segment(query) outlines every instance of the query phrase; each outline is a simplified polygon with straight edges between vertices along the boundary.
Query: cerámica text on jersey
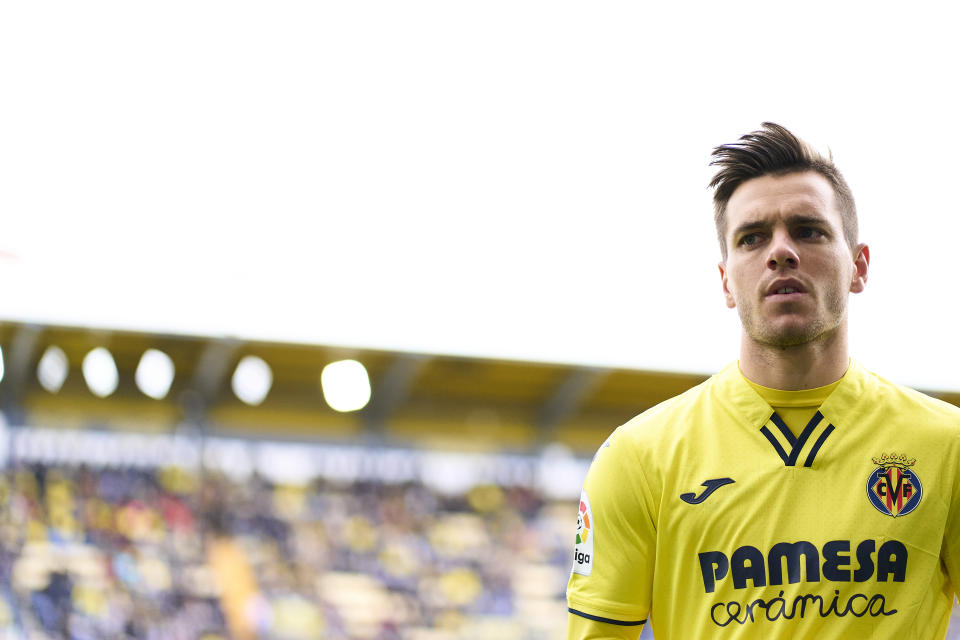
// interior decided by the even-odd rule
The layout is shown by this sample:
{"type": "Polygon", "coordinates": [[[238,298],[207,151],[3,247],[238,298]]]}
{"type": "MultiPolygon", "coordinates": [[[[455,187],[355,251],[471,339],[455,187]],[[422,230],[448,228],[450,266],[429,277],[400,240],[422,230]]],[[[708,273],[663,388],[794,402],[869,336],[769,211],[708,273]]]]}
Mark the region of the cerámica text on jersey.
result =
{"type": "Polygon", "coordinates": [[[823,596],[816,594],[795,595],[791,604],[784,596],[782,589],[776,597],[766,601],[760,598],[748,603],[741,603],[737,601],[715,603],[710,610],[711,621],[722,628],[734,622],[742,625],[764,619],[774,622],[782,619],[790,620],[796,617],[803,618],[807,616],[807,607],[809,603],[811,616],[818,615],[822,618],[834,616],[842,618],[849,615],[859,618],[867,615],[871,617],[890,616],[898,613],[897,609],[887,610],[885,597],[881,594],[867,595],[859,593],[852,594],[844,600],[839,590],[834,590],[833,600],[827,601],[823,596]]]}

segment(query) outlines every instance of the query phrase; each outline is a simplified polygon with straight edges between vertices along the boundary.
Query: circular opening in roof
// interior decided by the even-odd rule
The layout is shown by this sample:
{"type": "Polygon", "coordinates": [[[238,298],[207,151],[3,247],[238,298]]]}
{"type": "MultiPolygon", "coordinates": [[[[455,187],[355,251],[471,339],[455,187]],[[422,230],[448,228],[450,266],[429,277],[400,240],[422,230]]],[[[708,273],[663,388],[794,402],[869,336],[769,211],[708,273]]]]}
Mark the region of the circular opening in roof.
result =
{"type": "Polygon", "coordinates": [[[82,365],[82,371],[89,390],[98,397],[106,397],[110,395],[117,389],[119,378],[117,367],[111,354],[106,348],[98,347],[89,352],[84,358],[82,365]]]}
{"type": "Polygon", "coordinates": [[[155,399],[163,399],[168,393],[175,376],[175,368],[172,360],[167,354],[160,350],[151,348],[146,350],[142,355],[135,374],[135,380],[138,387],[145,395],[155,399]]]}
{"type": "Polygon", "coordinates": [[[69,363],[66,355],[60,347],[52,345],[46,349],[37,366],[37,379],[41,386],[47,391],[51,393],[58,393],[62,387],[68,374],[69,363]]]}
{"type": "Polygon", "coordinates": [[[269,393],[273,381],[272,370],[264,360],[256,356],[248,355],[241,359],[234,372],[232,379],[232,388],[236,396],[243,402],[249,405],[254,406],[261,404],[269,393]]]}
{"type": "Polygon", "coordinates": [[[324,397],[329,406],[338,412],[347,412],[359,410],[366,406],[371,396],[371,386],[367,371],[363,364],[355,360],[343,360],[328,364],[321,372],[321,384],[324,397]]]}

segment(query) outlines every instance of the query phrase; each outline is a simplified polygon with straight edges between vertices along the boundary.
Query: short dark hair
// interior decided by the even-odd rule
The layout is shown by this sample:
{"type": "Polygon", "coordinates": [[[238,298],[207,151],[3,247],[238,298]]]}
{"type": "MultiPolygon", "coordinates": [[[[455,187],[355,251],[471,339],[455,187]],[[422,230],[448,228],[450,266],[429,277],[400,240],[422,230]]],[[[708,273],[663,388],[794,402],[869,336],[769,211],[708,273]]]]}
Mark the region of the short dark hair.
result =
{"type": "Polygon", "coordinates": [[[833,162],[832,154],[828,157],[823,156],[784,127],[770,122],[764,122],[761,129],[742,136],[739,141],[714,148],[710,165],[719,167],[709,186],[714,189],[714,217],[723,260],[728,256],[725,238],[727,205],[734,191],[742,184],[751,179],[767,175],[779,176],[795,172],[814,171],[825,177],[830,182],[835,194],[837,207],[841,215],[845,239],[852,251],[856,245],[858,236],[858,226],[855,202],[849,186],[833,162]]]}

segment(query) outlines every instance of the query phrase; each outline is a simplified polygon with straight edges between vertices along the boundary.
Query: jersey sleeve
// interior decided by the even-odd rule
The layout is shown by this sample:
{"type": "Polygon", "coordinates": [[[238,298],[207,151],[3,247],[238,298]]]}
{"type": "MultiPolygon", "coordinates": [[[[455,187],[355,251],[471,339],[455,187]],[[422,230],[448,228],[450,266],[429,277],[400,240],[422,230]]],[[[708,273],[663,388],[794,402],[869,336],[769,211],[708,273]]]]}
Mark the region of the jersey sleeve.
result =
{"type": "MultiPolygon", "coordinates": [[[[633,629],[637,634],[650,613],[656,544],[655,500],[642,469],[642,458],[631,435],[620,427],[600,449],[592,462],[584,483],[579,506],[572,569],[567,589],[567,600],[570,613],[587,620],[633,629]]],[[[584,635],[589,638],[606,636],[584,635]]],[[[569,634],[568,638],[581,638],[569,634]]]]}
{"type": "MultiPolygon", "coordinates": [[[[960,594],[960,477],[954,480],[953,496],[950,503],[943,543],[941,558],[949,576],[954,592],[960,594]]],[[[960,474],[957,470],[953,472],[960,474]]]]}
{"type": "Polygon", "coordinates": [[[569,616],[566,640],[637,640],[641,634],[643,625],[617,625],[593,620],[571,613],[569,616]]]}

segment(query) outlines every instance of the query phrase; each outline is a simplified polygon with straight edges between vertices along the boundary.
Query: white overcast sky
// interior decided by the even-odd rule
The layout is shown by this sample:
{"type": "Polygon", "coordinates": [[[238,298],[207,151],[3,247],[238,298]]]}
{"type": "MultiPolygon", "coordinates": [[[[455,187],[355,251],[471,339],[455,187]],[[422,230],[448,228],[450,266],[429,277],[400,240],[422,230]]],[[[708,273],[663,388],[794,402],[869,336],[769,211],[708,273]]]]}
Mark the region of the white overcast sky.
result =
{"type": "Polygon", "coordinates": [[[960,228],[960,128],[957,71],[960,43],[948,4],[715,2],[701,3],[458,1],[366,2],[4,2],[0,15],[0,319],[46,322],[710,373],[737,356],[738,321],[721,299],[709,190],[709,150],[773,119],[832,153],[854,189],[872,261],[868,290],[852,302],[852,354],[890,379],[929,389],[960,390],[957,287],[960,228]]]}

